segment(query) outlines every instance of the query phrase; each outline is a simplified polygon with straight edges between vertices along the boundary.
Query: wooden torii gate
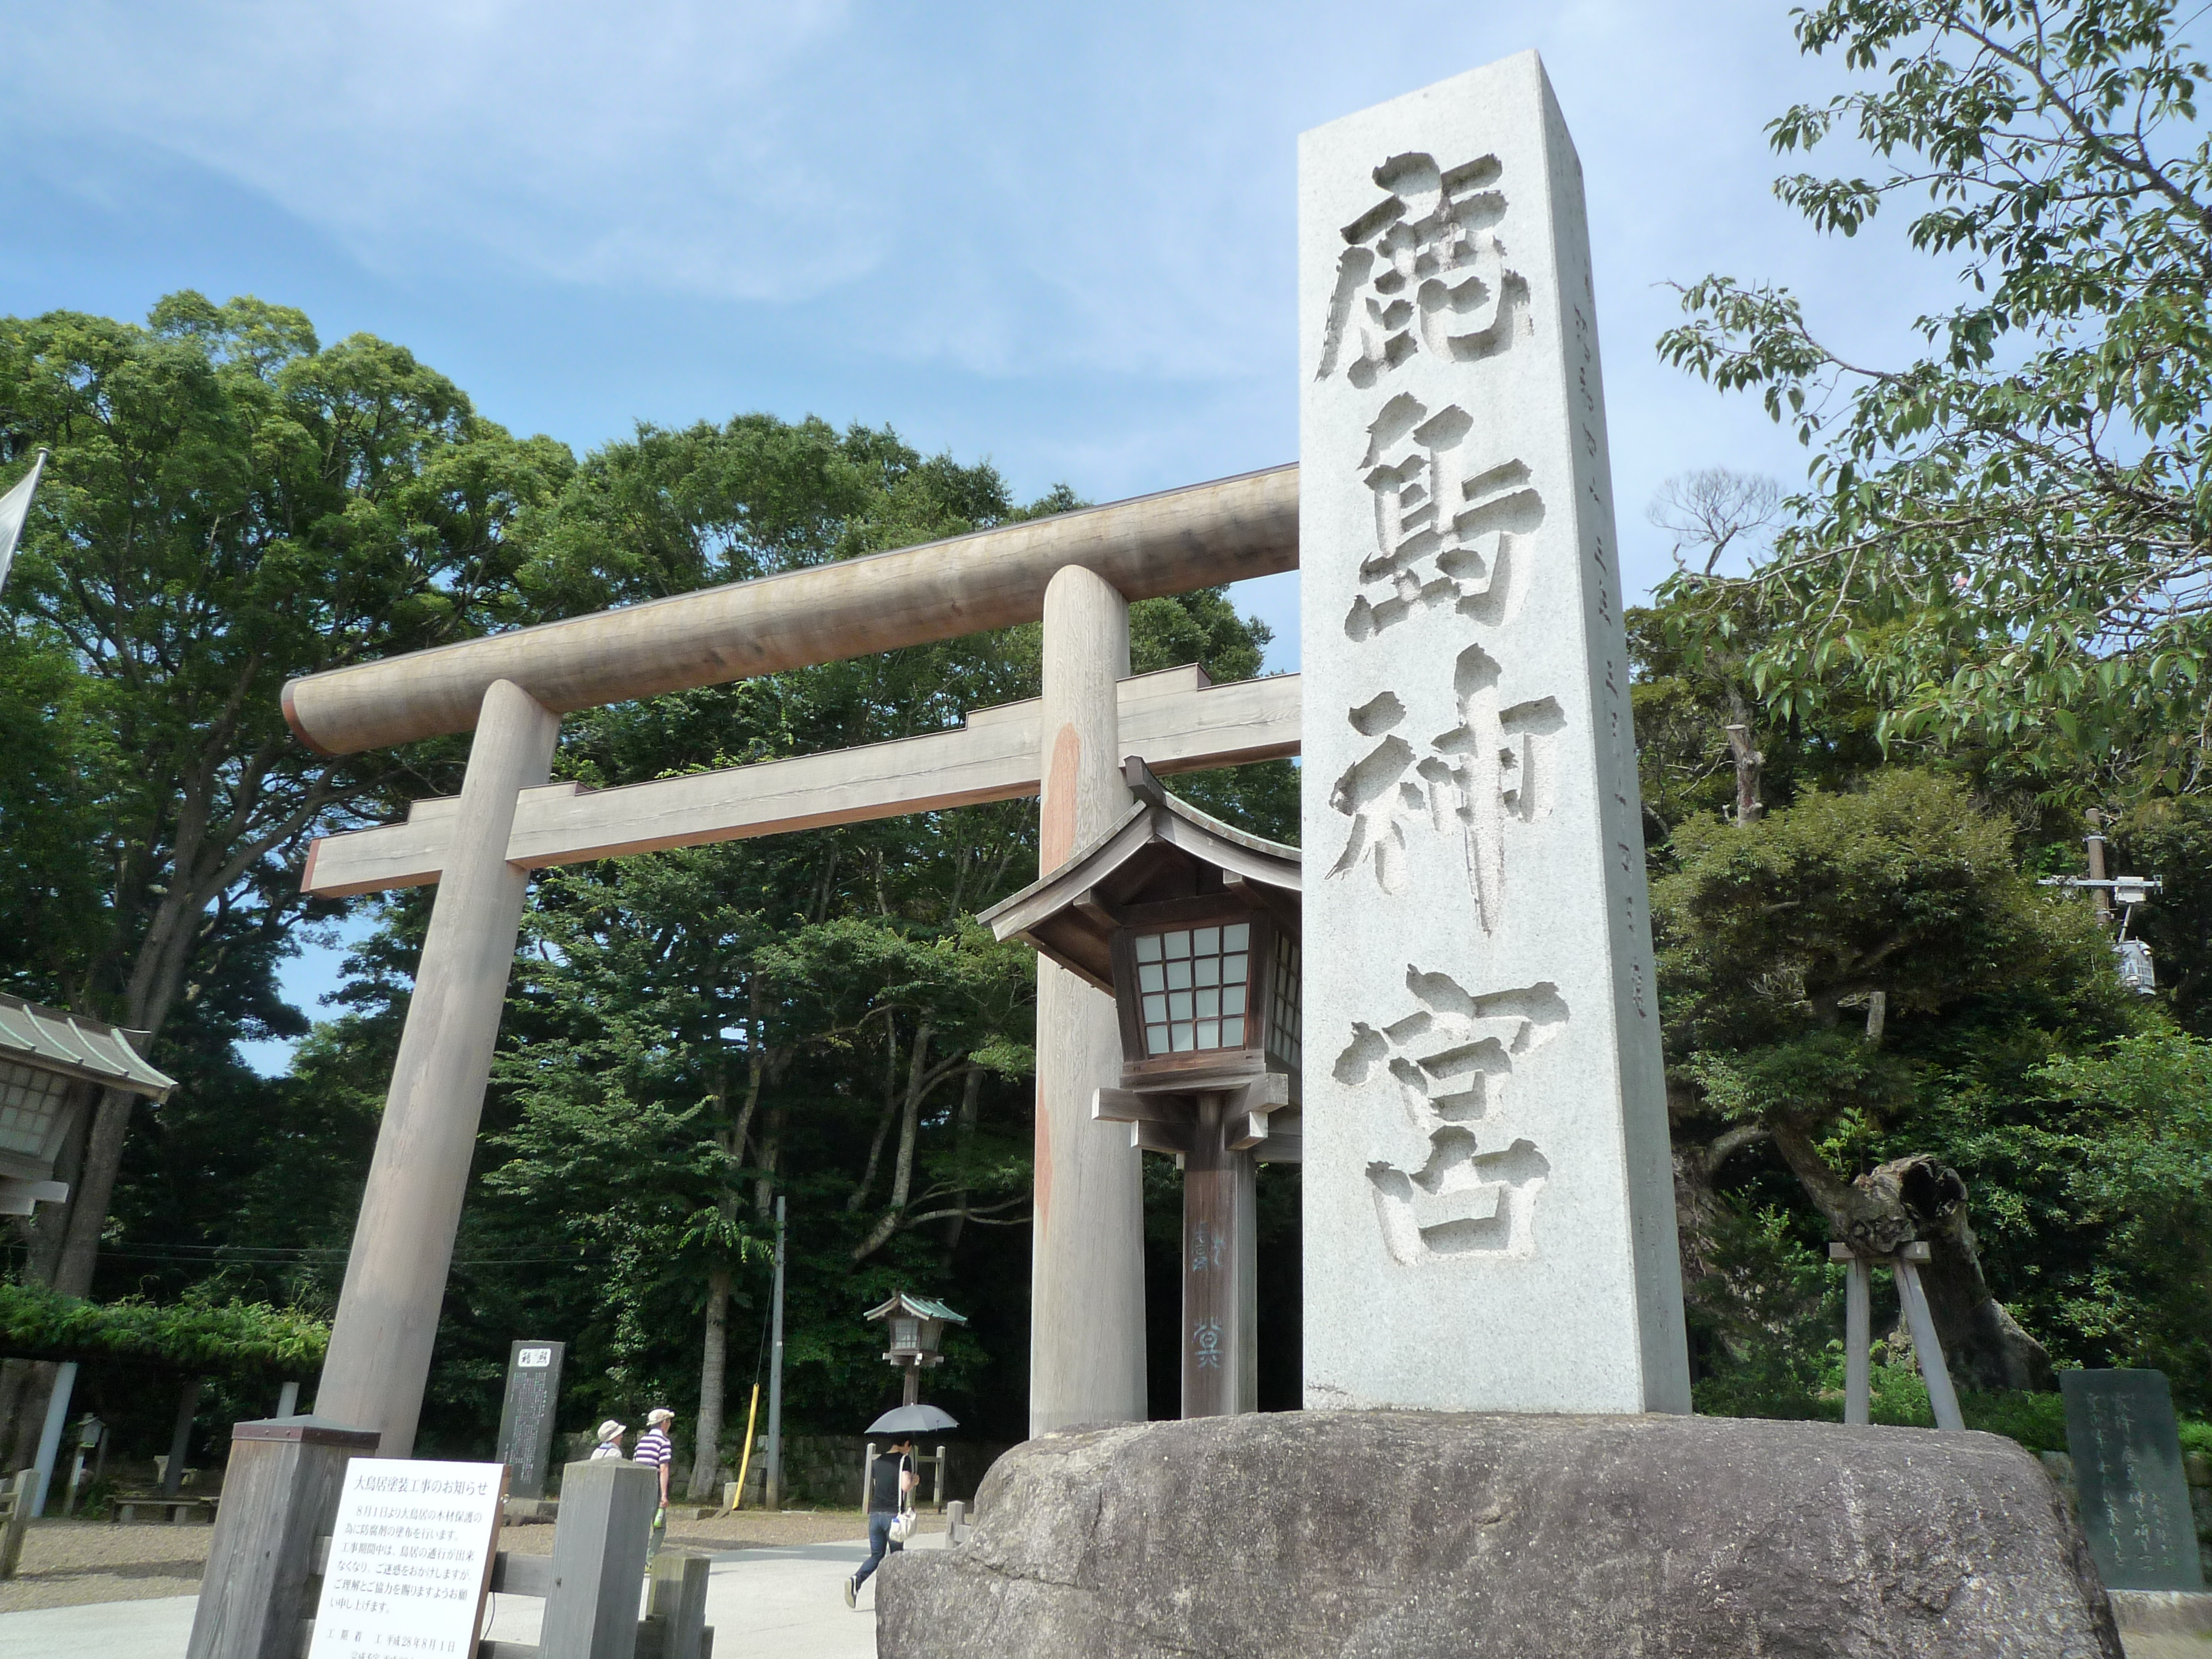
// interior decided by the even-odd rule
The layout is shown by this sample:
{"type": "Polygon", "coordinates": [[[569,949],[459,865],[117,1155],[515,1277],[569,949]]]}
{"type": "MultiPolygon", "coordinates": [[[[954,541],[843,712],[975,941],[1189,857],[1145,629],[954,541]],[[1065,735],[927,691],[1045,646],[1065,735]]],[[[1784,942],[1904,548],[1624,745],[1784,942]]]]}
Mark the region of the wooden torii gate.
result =
{"type": "MultiPolygon", "coordinates": [[[[284,714],[300,739],[321,753],[347,753],[474,728],[462,793],[416,804],[404,822],[315,842],[302,890],[327,896],[439,883],[315,1404],[319,1417],[377,1431],[381,1456],[410,1455],[529,875],[537,867],[1039,794],[1042,872],[1118,818],[1130,802],[1119,763],[1133,753],[1163,774],[1297,755],[1300,748],[1299,683],[1294,675],[1214,687],[1194,667],[1130,678],[1127,604],[1297,568],[1297,469],[1291,465],[924,545],[779,574],[313,676],[285,688],[284,714]],[[972,714],[960,730],[598,792],[547,781],[563,713],[994,629],[1042,617],[1042,696],[972,714]]],[[[1090,1121],[1092,1091],[1118,1082],[1121,1054],[1113,1001],[1056,964],[1039,961],[1030,1430],[1146,1417],[1139,1158],[1120,1127],[1090,1121]]]]}

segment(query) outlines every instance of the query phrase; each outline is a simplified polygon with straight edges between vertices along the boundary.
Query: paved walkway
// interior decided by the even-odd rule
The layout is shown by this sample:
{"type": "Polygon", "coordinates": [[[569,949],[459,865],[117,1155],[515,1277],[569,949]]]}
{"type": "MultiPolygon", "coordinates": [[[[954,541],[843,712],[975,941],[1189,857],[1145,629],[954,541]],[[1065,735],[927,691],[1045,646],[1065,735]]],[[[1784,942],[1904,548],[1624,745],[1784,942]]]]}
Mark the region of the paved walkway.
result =
{"type": "MultiPolygon", "coordinates": [[[[840,1583],[866,1555],[865,1539],[752,1549],[714,1554],[709,1584],[708,1621],[714,1626],[717,1659],[874,1659],[876,1634],[871,1589],[864,1589],[858,1613],[844,1607],[840,1583]]],[[[183,1659],[197,1597],[173,1597],[48,1608],[0,1615],[0,1659],[183,1659]]],[[[535,1598],[497,1596],[489,1634],[501,1639],[535,1643],[543,1604],[535,1598]]],[[[915,1540],[913,1548],[943,1547],[942,1534],[915,1540]]]]}

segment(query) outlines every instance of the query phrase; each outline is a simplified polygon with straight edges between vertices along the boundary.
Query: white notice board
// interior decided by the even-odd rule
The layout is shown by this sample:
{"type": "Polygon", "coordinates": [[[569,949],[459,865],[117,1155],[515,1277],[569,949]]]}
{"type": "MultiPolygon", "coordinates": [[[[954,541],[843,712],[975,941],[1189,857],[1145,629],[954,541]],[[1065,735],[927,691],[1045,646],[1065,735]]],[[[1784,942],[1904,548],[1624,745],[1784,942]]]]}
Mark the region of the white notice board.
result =
{"type": "Polygon", "coordinates": [[[349,1460],[338,1507],[308,1659],[471,1659],[495,1547],[507,1475],[504,1464],[362,1459],[349,1460]]]}

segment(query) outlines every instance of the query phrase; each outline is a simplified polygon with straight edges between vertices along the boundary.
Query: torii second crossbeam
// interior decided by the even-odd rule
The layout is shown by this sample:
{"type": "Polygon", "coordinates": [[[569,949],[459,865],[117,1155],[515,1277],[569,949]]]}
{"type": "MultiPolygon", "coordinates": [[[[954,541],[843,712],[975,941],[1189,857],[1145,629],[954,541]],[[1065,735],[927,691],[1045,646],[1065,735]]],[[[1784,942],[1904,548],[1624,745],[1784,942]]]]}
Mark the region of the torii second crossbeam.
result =
{"type": "MultiPolygon", "coordinates": [[[[1034,700],[974,712],[962,727],[886,743],[595,791],[566,781],[520,791],[507,847],[507,862],[529,869],[1035,795],[1040,788],[1041,702],[1034,700]]],[[[1124,679],[1116,687],[1121,753],[1140,756],[1162,775],[1297,755],[1300,743],[1299,678],[1293,674],[1213,686],[1195,665],[1124,679]]],[[[441,873],[461,799],[447,797],[416,802],[404,822],[324,838],[313,842],[301,878],[301,891],[321,896],[340,896],[435,882],[441,873]]]]}

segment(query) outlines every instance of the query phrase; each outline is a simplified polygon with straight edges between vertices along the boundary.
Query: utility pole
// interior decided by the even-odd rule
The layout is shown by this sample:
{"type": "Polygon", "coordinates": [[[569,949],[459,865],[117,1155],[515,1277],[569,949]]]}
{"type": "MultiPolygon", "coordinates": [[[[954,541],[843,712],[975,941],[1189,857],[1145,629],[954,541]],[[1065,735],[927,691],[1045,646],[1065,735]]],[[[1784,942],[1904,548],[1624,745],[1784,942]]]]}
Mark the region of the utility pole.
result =
{"type": "Polygon", "coordinates": [[[2100,922],[2109,923],[2112,914],[2112,891],[2106,882],[2106,839],[2103,832],[2102,814],[2094,808],[2087,813],[2089,832],[2085,838],[2087,872],[2097,914],[2100,922]]]}
{"type": "Polygon", "coordinates": [[[2057,877],[2043,878],[2039,884],[2091,891],[2100,927],[2110,928],[2118,908],[2118,925],[2112,945],[2119,977],[2129,988],[2144,995],[2152,994],[2156,988],[2154,958],[2148,943],[2129,936],[2135,909],[2163,887],[2160,878],[2107,875],[2107,848],[2103,814],[2093,808],[2086,814],[2089,830],[2085,838],[2087,878],[2057,877]]]}
{"type": "Polygon", "coordinates": [[[786,1256],[786,1198],[779,1194],[776,1201],[776,1231],[774,1263],[771,1357],[765,1479],[765,1507],[772,1510],[781,1509],[782,1498],[781,1452],[782,1379],[785,1341],[784,1310],[786,1256]]]}

